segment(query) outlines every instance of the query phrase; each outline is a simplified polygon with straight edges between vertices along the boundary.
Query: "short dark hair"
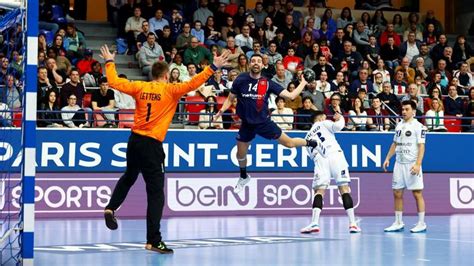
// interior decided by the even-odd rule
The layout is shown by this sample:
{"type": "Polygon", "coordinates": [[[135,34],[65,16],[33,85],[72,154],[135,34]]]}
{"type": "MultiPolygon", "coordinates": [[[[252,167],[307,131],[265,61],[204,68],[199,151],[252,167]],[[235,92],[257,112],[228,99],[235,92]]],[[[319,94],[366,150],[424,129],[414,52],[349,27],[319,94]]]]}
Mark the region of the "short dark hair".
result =
{"type": "Polygon", "coordinates": [[[95,61],[90,65],[93,67],[97,65],[101,66],[100,62],[96,61],[95,61]]]}
{"type": "Polygon", "coordinates": [[[413,110],[416,110],[417,107],[415,102],[411,100],[406,100],[402,102],[402,106],[409,105],[410,105],[413,110]]]}
{"type": "Polygon", "coordinates": [[[107,83],[108,82],[106,77],[102,77],[98,80],[98,84],[100,85],[104,83],[107,83]]]}
{"type": "Polygon", "coordinates": [[[249,61],[251,61],[253,57],[260,57],[262,60],[263,62],[263,58],[261,54],[254,54],[250,57],[249,61]]]}
{"type": "Polygon", "coordinates": [[[315,119],[319,116],[324,115],[324,112],[319,110],[315,111],[314,111],[313,115],[313,119],[315,119]]]}
{"type": "Polygon", "coordinates": [[[153,32],[149,32],[147,35],[147,37],[152,36],[154,36],[156,39],[156,34],[153,32]]]}
{"type": "Polygon", "coordinates": [[[161,62],[155,62],[152,66],[151,72],[153,79],[157,79],[164,76],[169,70],[168,64],[160,61],[161,62]]]}
{"type": "Polygon", "coordinates": [[[279,96],[278,95],[275,99],[275,103],[277,103],[281,100],[285,101],[285,99],[283,97],[279,96]]]}
{"type": "Polygon", "coordinates": [[[308,99],[312,102],[310,103],[314,103],[312,97],[310,96],[307,96],[303,97],[302,101],[303,103],[308,99]]]}

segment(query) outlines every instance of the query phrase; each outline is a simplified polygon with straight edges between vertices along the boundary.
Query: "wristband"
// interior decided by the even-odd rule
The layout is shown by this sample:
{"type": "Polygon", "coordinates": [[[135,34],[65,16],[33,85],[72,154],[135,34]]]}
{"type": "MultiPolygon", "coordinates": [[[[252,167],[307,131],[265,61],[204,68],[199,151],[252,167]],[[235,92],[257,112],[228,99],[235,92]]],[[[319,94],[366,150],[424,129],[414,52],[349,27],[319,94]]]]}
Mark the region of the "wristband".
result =
{"type": "Polygon", "coordinates": [[[210,67],[213,71],[217,71],[218,69],[218,67],[214,65],[214,64],[213,62],[210,66],[210,67]]]}
{"type": "Polygon", "coordinates": [[[112,62],[113,64],[114,60],[112,59],[108,59],[110,60],[106,60],[105,63],[106,64],[110,62],[112,62]]]}

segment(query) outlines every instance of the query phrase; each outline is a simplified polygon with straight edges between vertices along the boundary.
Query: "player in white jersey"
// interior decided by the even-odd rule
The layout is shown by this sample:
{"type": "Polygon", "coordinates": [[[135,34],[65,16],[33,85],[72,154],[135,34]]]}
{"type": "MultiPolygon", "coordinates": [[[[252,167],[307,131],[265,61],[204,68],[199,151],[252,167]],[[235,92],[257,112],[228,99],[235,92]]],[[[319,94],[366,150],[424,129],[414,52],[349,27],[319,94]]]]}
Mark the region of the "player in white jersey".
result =
{"type": "Polygon", "coordinates": [[[326,119],[326,115],[320,111],[317,111],[314,120],[314,124],[306,136],[306,140],[310,140],[317,141],[317,145],[315,148],[307,147],[308,153],[313,160],[315,165],[314,170],[314,175],[312,187],[315,194],[313,201],[312,212],[312,219],[311,224],[306,227],[301,229],[300,233],[307,233],[320,232],[319,219],[323,206],[323,198],[325,191],[330,184],[330,179],[334,178],[338,187],[343,203],[345,209],[349,218],[349,229],[350,233],[359,233],[361,230],[356,223],[352,198],[350,194],[350,177],[348,169],[348,164],[340,146],[335,137],[335,132],[341,131],[345,125],[344,118],[336,111],[334,118],[335,122],[326,119]]]}
{"type": "Polygon", "coordinates": [[[419,221],[410,231],[413,233],[425,232],[427,227],[424,221],[425,211],[425,204],[422,193],[423,188],[422,161],[424,156],[425,148],[426,128],[414,118],[416,107],[416,103],[412,101],[404,101],[402,104],[402,112],[403,120],[397,124],[394,139],[383,165],[385,172],[389,166],[391,157],[396,153],[396,160],[394,168],[392,186],[394,198],[395,216],[395,222],[389,227],[385,228],[384,232],[396,232],[403,231],[404,225],[402,220],[403,206],[403,189],[411,190],[416,201],[419,221]]]}

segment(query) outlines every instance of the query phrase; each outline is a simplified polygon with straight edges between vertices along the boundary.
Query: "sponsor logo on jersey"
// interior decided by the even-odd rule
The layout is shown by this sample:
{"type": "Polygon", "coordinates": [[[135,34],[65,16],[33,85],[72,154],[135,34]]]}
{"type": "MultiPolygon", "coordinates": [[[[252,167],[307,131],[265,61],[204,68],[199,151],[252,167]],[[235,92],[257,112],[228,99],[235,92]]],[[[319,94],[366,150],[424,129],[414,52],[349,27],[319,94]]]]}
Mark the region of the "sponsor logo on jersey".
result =
{"type": "Polygon", "coordinates": [[[408,131],[405,132],[405,134],[408,138],[409,137],[412,135],[412,132],[408,130],[408,131]]]}

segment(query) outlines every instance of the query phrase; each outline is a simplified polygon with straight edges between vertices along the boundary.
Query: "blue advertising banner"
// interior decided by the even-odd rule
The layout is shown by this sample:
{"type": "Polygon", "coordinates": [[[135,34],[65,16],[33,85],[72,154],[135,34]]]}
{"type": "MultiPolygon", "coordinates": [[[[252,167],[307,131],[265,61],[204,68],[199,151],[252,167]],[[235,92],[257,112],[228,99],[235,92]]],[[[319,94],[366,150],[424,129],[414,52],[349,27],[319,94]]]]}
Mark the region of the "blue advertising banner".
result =
{"type": "MultiPolygon", "coordinates": [[[[95,172],[122,172],[125,168],[126,144],[131,131],[116,129],[93,129],[87,130],[57,129],[40,129],[37,133],[37,172],[95,172]]],[[[167,155],[166,168],[168,172],[232,172],[237,171],[235,131],[174,130],[170,130],[163,145],[167,155]]],[[[474,134],[428,133],[425,157],[423,164],[423,172],[446,173],[474,173],[474,134]]],[[[380,172],[383,161],[393,139],[393,133],[342,132],[337,135],[352,172],[380,172]]],[[[307,155],[305,148],[297,148],[289,149],[277,144],[277,142],[258,138],[253,141],[248,155],[249,171],[262,172],[311,172],[313,164],[307,155]]],[[[20,143],[20,130],[12,129],[10,133],[0,135],[0,169],[18,172],[21,160],[20,143]]],[[[304,137],[306,132],[288,132],[291,137],[304,137]]]]}

